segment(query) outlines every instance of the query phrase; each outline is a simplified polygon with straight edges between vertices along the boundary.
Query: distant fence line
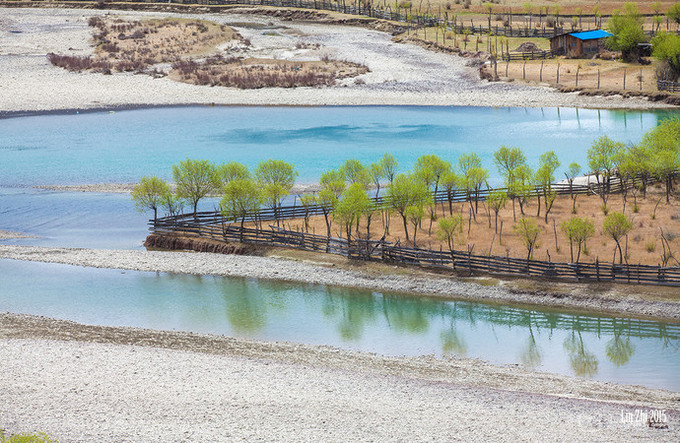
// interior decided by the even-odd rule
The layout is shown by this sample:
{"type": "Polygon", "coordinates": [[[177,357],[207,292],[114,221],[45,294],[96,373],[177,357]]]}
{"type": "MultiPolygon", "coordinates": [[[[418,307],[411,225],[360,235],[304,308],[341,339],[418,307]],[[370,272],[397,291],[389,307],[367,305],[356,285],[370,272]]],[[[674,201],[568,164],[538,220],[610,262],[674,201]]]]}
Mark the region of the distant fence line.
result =
{"type": "Polygon", "coordinates": [[[680,91],[680,83],[676,82],[669,81],[657,80],[657,89],[661,91],[678,92],[680,91]]]}
{"type": "MultiPolygon", "coordinates": [[[[276,208],[262,208],[257,211],[246,213],[245,219],[254,222],[303,218],[309,216],[322,215],[330,209],[318,204],[305,206],[296,204],[289,206],[284,206],[276,208]]],[[[432,193],[432,197],[435,203],[458,203],[480,201],[485,201],[490,193],[496,191],[507,192],[508,188],[486,188],[476,191],[468,191],[459,189],[447,190],[438,190],[437,193],[432,193]]],[[[227,219],[218,211],[204,211],[206,212],[186,213],[158,218],[155,222],[155,226],[159,228],[171,228],[177,224],[192,221],[198,221],[202,223],[220,223],[224,221],[232,222],[236,220],[227,219]]],[[[598,188],[603,185],[593,184],[589,186],[561,183],[551,184],[551,190],[558,195],[583,194],[595,194],[598,188]]],[[[375,210],[382,210],[389,208],[389,202],[387,196],[371,197],[375,210]]],[[[612,176],[609,192],[614,193],[621,192],[624,186],[618,178],[612,176]]],[[[537,186],[529,194],[530,198],[542,195],[543,189],[537,186]]],[[[653,182],[651,178],[646,182],[653,182]]],[[[643,179],[637,178],[638,182],[643,179]]]]}
{"type": "MultiPolygon", "coordinates": [[[[165,4],[177,4],[203,6],[223,6],[232,5],[263,6],[308,9],[332,11],[349,15],[357,15],[403,23],[409,26],[444,27],[448,30],[460,33],[467,31],[473,34],[488,34],[501,35],[509,37],[536,37],[549,38],[567,31],[563,27],[546,28],[545,26],[540,27],[493,25],[489,26],[475,25],[466,26],[458,16],[452,14],[450,19],[447,11],[443,14],[413,13],[411,8],[393,8],[389,5],[385,8],[376,8],[369,2],[358,1],[351,3],[344,0],[335,2],[314,0],[168,0],[165,4]]],[[[117,0],[121,3],[155,3],[154,1],[144,0],[117,0]]],[[[503,16],[522,17],[528,14],[497,12],[503,16]]],[[[579,32],[581,28],[572,28],[570,32],[579,32]]],[[[71,0],[91,3],[91,0],[71,0]]]]}
{"type": "MultiPolygon", "coordinates": [[[[472,274],[484,274],[510,276],[527,276],[566,280],[647,284],[680,286],[680,267],[669,267],[601,262],[597,259],[595,263],[565,263],[514,258],[508,256],[478,255],[471,252],[437,250],[407,247],[383,240],[345,239],[282,229],[275,226],[264,229],[242,228],[218,212],[212,211],[165,217],[150,221],[152,233],[162,235],[178,235],[290,248],[314,252],[332,253],[356,259],[439,268],[472,274]]],[[[317,205],[305,207],[301,206],[290,206],[264,210],[248,215],[250,221],[282,220],[322,214],[327,208],[317,205]]],[[[470,201],[470,193],[456,191],[454,196],[445,190],[432,195],[437,203],[446,203],[452,201],[457,203],[470,201]]],[[[593,186],[573,186],[571,192],[577,194],[594,193],[593,186]]],[[[570,194],[569,185],[552,185],[557,194],[570,194]]],[[[384,197],[373,198],[376,208],[387,206],[384,197]]],[[[611,184],[613,192],[622,190],[625,186],[619,181],[611,184]]],[[[479,191],[478,199],[484,199],[493,190],[485,189],[479,191]]],[[[534,196],[542,190],[536,189],[534,196]]]]}

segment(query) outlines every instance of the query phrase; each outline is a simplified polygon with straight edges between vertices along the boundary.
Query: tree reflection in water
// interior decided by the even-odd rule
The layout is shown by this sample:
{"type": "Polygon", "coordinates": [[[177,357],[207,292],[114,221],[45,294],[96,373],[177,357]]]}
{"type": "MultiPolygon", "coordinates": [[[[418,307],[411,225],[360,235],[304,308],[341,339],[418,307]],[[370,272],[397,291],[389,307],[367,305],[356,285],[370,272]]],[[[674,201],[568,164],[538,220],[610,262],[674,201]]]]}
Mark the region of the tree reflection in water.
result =
{"type": "Polygon", "coordinates": [[[635,347],[631,341],[629,336],[622,337],[624,326],[620,321],[617,325],[616,320],[613,320],[614,325],[613,330],[614,335],[606,344],[605,349],[608,359],[616,366],[623,366],[628,362],[634,353],[635,347]]]}
{"type": "Polygon", "coordinates": [[[567,351],[572,369],[577,376],[592,377],[597,374],[599,362],[594,354],[586,350],[580,330],[576,331],[572,330],[571,334],[565,338],[563,345],[564,349],[567,351]]]}
{"type": "Polygon", "coordinates": [[[224,299],[227,318],[232,328],[239,333],[254,333],[260,331],[266,326],[267,320],[267,298],[260,296],[253,296],[253,290],[250,286],[259,284],[256,282],[249,282],[245,279],[240,279],[232,284],[223,286],[224,299]]]}
{"type": "Polygon", "coordinates": [[[522,349],[520,353],[520,360],[524,366],[530,369],[534,369],[541,364],[542,360],[542,356],[539,348],[537,344],[535,339],[533,330],[530,323],[529,328],[529,336],[525,345],[522,349]]]}
{"type": "Polygon", "coordinates": [[[445,330],[440,333],[440,338],[442,342],[442,353],[446,356],[454,355],[459,356],[465,356],[467,353],[467,345],[463,336],[457,331],[456,318],[455,314],[458,307],[458,303],[454,301],[451,305],[450,310],[446,310],[447,312],[442,311],[442,315],[446,315],[451,318],[450,328],[445,330]]]}

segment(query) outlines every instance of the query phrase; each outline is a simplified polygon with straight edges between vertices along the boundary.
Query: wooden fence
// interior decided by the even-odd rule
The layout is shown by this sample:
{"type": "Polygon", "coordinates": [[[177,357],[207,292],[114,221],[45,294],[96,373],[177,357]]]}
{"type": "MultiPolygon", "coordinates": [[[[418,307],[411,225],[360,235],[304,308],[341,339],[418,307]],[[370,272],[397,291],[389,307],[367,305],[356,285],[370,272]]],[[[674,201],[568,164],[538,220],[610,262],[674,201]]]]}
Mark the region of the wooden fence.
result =
{"type": "Polygon", "coordinates": [[[542,51],[520,52],[515,52],[505,53],[501,56],[503,61],[521,60],[526,60],[545,59],[554,57],[556,55],[553,51],[549,50],[540,50],[542,51]]]}
{"type": "MultiPolygon", "coordinates": [[[[263,208],[255,212],[251,212],[245,215],[245,220],[252,222],[259,222],[276,220],[299,219],[308,216],[322,215],[329,212],[329,208],[322,205],[295,205],[275,208],[263,208]]],[[[439,190],[431,195],[436,203],[457,203],[473,201],[484,201],[492,191],[498,191],[507,192],[507,188],[484,188],[476,191],[472,190],[468,191],[456,189],[448,190],[439,190]]],[[[182,214],[158,218],[155,223],[156,227],[160,229],[166,228],[171,229],[178,224],[197,222],[204,224],[220,223],[226,219],[220,212],[214,211],[182,214]]],[[[551,184],[551,188],[557,195],[582,194],[595,194],[601,185],[593,184],[589,186],[576,185],[570,186],[566,184],[551,184]]],[[[389,208],[388,197],[380,196],[372,199],[374,208],[378,210],[389,208]]],[[[614,193],[621,192],[625,185],[617,178],[612,176],[609,192],[614,193]]],[[[528,195],[531,199],[544,190],[537,187],[528,195]]],[[[227,219],[229,223],[241,220],[227,219]]],[[[628,187],[633,185],[629,182],[628,187]]]]}
{"type": "MultiPolygon", "coordinates": [[[[449,31],[460,33],[503,35],[507,37],[536,37],[549,38],[565,32],[565,27],[546,28],[545,26],[539,27],[494,25],[488,26],[470,24],[466,26],[458,16],[451,14],[450,18],[447,12],[437,14],[423,13],[413,13],[412,7],[404,8],[388,6],[384,8],[378,8],[373,6],[372,2],[352,1],[341,0],[335,1],[303,0],[169,0],[157,3],[168,4],[179,4],[199,6],[218,6],[239,5],[310,9],[331,11],[351,15],[357,15],[399,22],[409,27],[442,27],[449,31]]],[[[154,3],[154,1],[146,0],[116,0],[123,3],[154,3]]],[[[501,15],[523,17],[527,14],[505,13],[501,15]]],[[[91,4],[93,0],[70,0],[86,2],[91,4]]],[[[582,29],[571,28],[571,32],[577,32],[582,29]]]]}
{"type": "Polygon", "coordinates": [[[674,82],[669,81],[657,80],[657,88],[659,91],[680,92],[680,83],[674,82]]]}
{"type": "Polygon", "coordinates": [[[669,267],[607,263],[597,261],[593,263],[558,263],[490,255],[475,255],[470,252],[435,250],[407,247],[381,240],[347,239],[330,237],[282,229],[271,225],[268,229],[254,229],[230,224],[224,219],[218,220],[205,217],[197,217],[169,223],[151,223],[151,232],[161,235],[173,235],[192,236],[211,239],[290,248],[308,251],[338,254],[355,259],[446,269],[469,275],[482,274],[519,277],[533,277],[577,281],[610,282],[680,286],[680,267],[669,267]]]}

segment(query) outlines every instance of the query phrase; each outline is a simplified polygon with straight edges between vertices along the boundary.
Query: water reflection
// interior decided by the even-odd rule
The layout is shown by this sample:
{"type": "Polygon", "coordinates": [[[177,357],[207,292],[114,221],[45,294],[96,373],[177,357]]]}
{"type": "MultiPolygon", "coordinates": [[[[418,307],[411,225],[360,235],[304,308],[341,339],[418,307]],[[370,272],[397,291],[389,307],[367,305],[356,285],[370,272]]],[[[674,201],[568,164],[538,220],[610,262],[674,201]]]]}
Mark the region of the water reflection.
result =
{"type": "Polygon", "coordinates": [[[541,352],[536,342],[535,335],[534,337],[533,329],[529,325],[529,336],[524,346],[521,351],[520,356],[521,361],[524,366],[530,369],[534,369],[540,365],[542,360],[541,352]]]}
{"type": "Polygon", "coordinates": [[[249,281],[244,280],[238,280],[233,284],[223,286],[226,316],[231,326],[235,332],[242,333],[251,333],[260,331],[265,328],[267,321],[267,311],[272,305],[265,297],[252,297],[252,288],[249,288],[249,281]]]}
{"type": "Polygon", "coordinates": [[[0,290],[0,310],[63,318],[89,324],[120,325],[210,333],[259,339],[330,345],[388,355],[451,355],[478,358],[497,364],[521,364],[530,369],[680,390],[680,325],[646,320],[626,319],[420,297],[330,287],[243,279],[113,271],[0,260],[0,275],[4,276],[0,290]],[[31,281],[30,297],[26,296],[25,281],[31,281]]]}
{"type": "Polygon", "coordinates": [[[580,330],[572,330],[570,335],[564,341],[563,346],[568,354],[571,367],[577,376],[592,377],[597,374],[599,363],[597,357],[586,349],[581,332],[580,330]]]}

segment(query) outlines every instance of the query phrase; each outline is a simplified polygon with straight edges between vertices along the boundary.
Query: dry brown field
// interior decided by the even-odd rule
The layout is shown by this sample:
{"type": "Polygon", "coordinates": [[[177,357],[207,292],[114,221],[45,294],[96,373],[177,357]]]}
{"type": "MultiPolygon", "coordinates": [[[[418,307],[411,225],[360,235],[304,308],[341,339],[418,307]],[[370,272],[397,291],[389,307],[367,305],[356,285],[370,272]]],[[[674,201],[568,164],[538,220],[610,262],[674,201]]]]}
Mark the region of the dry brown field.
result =
{"type": "MultiPolygon", "coordinates": [[[[624,201],[621,194],[613,195],[608,200],[608,211],[622,212],[632,221],[633,229],[622,241],[622,247],[630,264],[659,265],[664,251],[661,239],[661,229],[671,241],[670,245],[676,258],[680,261],[680,200],[676,195],[666,205],[664,190],[658,183],[649,188],[645,199],[640,192],[637,198],[638,212],[633,211],[634,196],[629,195],[624,209],[624,201]]],[[[544,219],[544,205],[541,201],[541,215],[537,217],[537,201],[533,197],[525,208],[526,217],[535,219],[541,230],[538,246],[532,258],[539,260],[563,262],[571,262],[569,241],[560,228],[561,223],[573,216],[586,217],[594,223],[595,235],[587,241],[587,248],[581,255],[580,262],[612,261],[615,251],[615,241],[601,233],[605,216],[601,208],[602,202],[598,195],[579,195],[576,200],[576,214],[572,214],[572,201],[569,195],[558,197],[548,217],[548,224],[544,219]]],[[[462,229],[455,238],[454,249],[480,255],[493,255],[526,258],[527,250],[513,228],[514,222],[512,204],[509,200],[504,209],[500,210],[497,231],[493,211],[488,211],[485,203],[480,202],[476,218],[471,213],[471,203],[453,203],[453,211],[463,215],[464,221],[462,229]]],[[[398,213],[390,213],[387,232],[384,215],[377,213],[372,216],[370,239],[379,240],[385,234],[386,241],[399,242],[405,246],[413,247],[413,224],[408,224],[410,242],[406,240],[402,218],[398,213]]],[[[447,244],[437,237],[437,221],[433,220],[431,233],[429,210],[416,234],[416,245],[421,248],[449,250],[447,244]]],[[[324,216],[312,216],[306,231],[303,219],[286,220],[282,225],[287,229],[325,235],[326,229],[324,216]]],[[[345,238],[345,234],[338,221],[334,220],[332,224],[332,236],[345,238]]],[[[437,206],[437,217],[449,216],[448,202],[437,206]]],[[[366,238],[366,217],[361,220],[359,231],[360,238],[366,238]]],[[[680,264],[671,259],[667,265],[676,267],[680,264]]],[[[516,219],[521,217],[519,205],[516,205],[516,219]]]]}

